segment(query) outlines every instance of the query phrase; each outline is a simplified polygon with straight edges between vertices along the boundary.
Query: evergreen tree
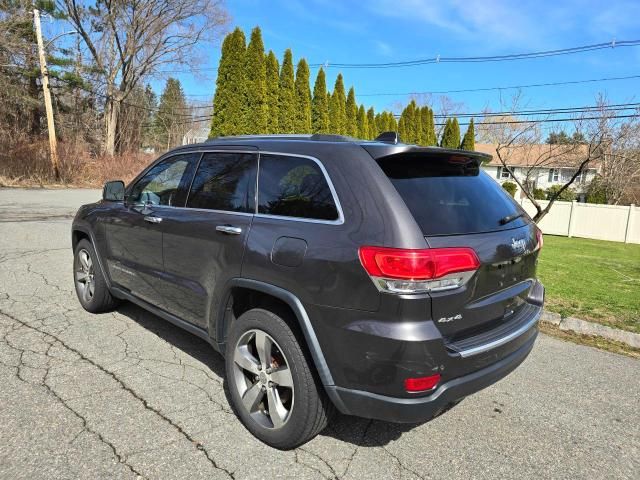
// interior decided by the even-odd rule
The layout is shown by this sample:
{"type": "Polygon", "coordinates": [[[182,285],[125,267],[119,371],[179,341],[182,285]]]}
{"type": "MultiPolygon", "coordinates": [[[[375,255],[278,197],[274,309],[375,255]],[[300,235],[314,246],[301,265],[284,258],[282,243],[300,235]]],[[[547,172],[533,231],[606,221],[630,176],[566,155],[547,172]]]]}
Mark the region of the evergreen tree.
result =
{"type": "Polygon", "coordinates": [[[216,82],[216,90],[213,105],[214,109],[211,126],[210,136],[222,136],[246,133],[246,125],[244,125],[246,118],[246,90],[244,60],[246,49],[245,36],[241,29],[236,28],[232,33],[226,36],[222,46],[222,53],[218,69],[218,74],[216,82]]]}
{"type": "Polygon", "coordinates": [[[278,133],[278,127],[279,109],[278,105],[279,97],[279,66],[278,61],[274,53],[270,50],[265,60],[266,82],[266,108],[267,112],[266,121],[266,132],[271,134],[278,133]]]}
{"type": "Polygon", "coordinates": [[[186,128],[185,120],[185,116],[188,115],[186,99],[179,80],[170,77],[168,78],[161,96],[154,123],[157,134],[157,139],[160,147],[167,150],[181,144],[186,128]]]}
{"type": "Polygon", "coordinates": [[[357,116],[358,112],[358,108],[356,102],[355,95],[355,91],[353,87],[351,87],[348,94],[345,106],[345,116],[346,120],[345,129],[345,134],[352,137],[356,137],[358,133],[357,116]]]}
{"type": "Polygon", "coordinates": [[[338,74],[329,105],[329,124],[331,133],[342,135],[346,134],[346,99],[342,74],[338,74]]]}
{"type": "Polygon", "coordinates": [[[409,135],[408,131],[406,127],[406,116],[403,111],[403,115],[402,113],[398,122],[398,128],[397,130],[398,134],[403,142],[407,143],[411,143],[409,139],[409,135]]]}
{"type": "Polygon", "coordinates": [[[446,148],[455,149],[459,148],[460,144],[460,131],[458,122],[456,118],[452,119],[447,119],[444,129],[441,141],[441,147],[446,148]]]}
{"type": "Polygon", "coordinates": [[[245,70],[247,90],[246,121],[247,133],[255,134],[267,132],[267,117],[268,113],[267,100],[265,59],[264,46],[259,26],[255,27],[252,31],[250,40],[245,57],[245,70]]]}
{"type": "Polygon", "coordinates": [[[312,105],[312,132],[325,134],[329,132],[329,103],[327,95],[326,81],[326,77],[323,69],[321,67],[318,72],[314,86],[312,105]]]}
{"type": "Polygon", "coordinates": [[[437,136],[435,128],[434,114],[432,109],[429,109],[429,124],[428,128],[429,128],[427,141],[427,145],[437,146],[438,142],[437,141],[437,136]]]}
{"type": "Polygon", "coordinates": [[[398,124],[396,119],[392,112],[387,112],[386,116],[387,118],[387,128],[391,131],[398,131],[398,124]]]}
{"type": "Polygon", "coordinates": [[[370,107],[367,112],[367,134],[365,138],[373,140],[377,137],[376,118],[375,112],[373,107],[370,107]]]}
{"type": "Polygon", "coordinates": [[[295,118],[294,133],[311,133],[312,128],[310,80],[309,68],[305,59],[301,59],[297,66],[295,82],[295,118]]]}
{"type": "Polygon", "coordinates": [[[471,151],[475,150],[475,139],[474,122],[473,118],[472,118],[467,129],[460,146],[461,149],[471,151]]]}
{"type": "Polygon", "coordinates": [[[420,113],[421,124],[420,139],[420,145],[429,145],[429,107],[425,106],[422,106],[419,111],[420,113]]]}
{"type": "Polygon", "coordinates": [[[279,93],[279,102],[278,133],[295,133],[295,86],[292,53],[290,49],[286,49],[280,74],[279,93]]]}
{"type": "Polygon", "coordinates": [[[369,132],[367,120],[367,114],[363,105],[358,108],[357,117],[357,137],[361,139],[367,139],[369,136],[369,132]]]}

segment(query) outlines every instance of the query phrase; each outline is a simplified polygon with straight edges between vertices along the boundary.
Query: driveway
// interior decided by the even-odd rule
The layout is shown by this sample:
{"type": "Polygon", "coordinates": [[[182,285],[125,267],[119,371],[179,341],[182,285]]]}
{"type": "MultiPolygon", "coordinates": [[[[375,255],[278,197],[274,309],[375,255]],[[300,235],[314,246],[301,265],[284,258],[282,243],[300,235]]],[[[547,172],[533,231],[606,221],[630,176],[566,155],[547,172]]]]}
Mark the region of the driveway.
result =
{"type": "Polygon", "coordinates": [[[100,197],[96,190],[4,190],[0,190],[0,478],[92,478],[222,479],[269,478],[323,479],[342,478],[636,478],[640,469],[640,363],[636,360],[541,336],[529,359],[509,377],[462,402],[457,408],[425,425],[405,426],[341,416],[337,417],[326,431],[296,451],[280,452],[257,442],[232,414],[225,393],[223,361],[205,342],[128,303],[113,313],[100,315],[87,314],[77,302],[73,288],[70,225],[76,207],[100,197]]]}

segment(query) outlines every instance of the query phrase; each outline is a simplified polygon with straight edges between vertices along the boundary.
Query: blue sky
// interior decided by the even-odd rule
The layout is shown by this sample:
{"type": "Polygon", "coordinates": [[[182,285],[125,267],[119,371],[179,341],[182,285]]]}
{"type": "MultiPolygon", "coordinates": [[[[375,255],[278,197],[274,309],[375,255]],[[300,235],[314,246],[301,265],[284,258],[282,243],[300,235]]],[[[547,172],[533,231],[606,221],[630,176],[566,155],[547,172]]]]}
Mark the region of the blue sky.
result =
{"type": "MultiPolygon", "coordinates": [[[[484,56],[547,50],[618,40],[635,40],[640,38],[640,0],[587,1],[428,0],[372,0],[360,1],[316,0],[234,0],[227,3],[232,19],[230,27],[240,26],[248,37],[252,27],[261,26],[266,49],[273,49],[280,60],[286,47],[292,49],[295,61],[304,56],[309,62],[347,62],[351,63],[400,61],[437,56],[484,56]]],[[[628,47],[556,57],[505,62],[466,64],[436,64],[405,68],[367,70],[342,70],[347,88],[354,85],[359,102],[376,108],[398,110],[409,98],[404,92],[442,91],[626,76],[640,74],[640,47],[628,47]],[[368,95],[388,93],[399,95],[368,95]]],[[[592,105],[598,92],[606,93],[612,104],[638,100],[640,78],[590,84],[522,89],[524,105],[528,108],[592,105]]],[[[474,112],[489,108],[499,111],[501,99],[508,99],[515,90],[447,94],[461,111],[474,112]]],[[[177,73],[187,94],[198,100],[205,100],[214,94],[215,71],[204,71],[197,74],[177,73]]],[[[204,68],[217,67],[220,45],[202,51],[204,68]]],[[[339,69],[328,67],[328,83],[331,88],[339,69]]],[[[156,82],[153,87],[160,89],[163,82],[156,82]]],[[[311,69],[313,82],[317,69],[311,69]]]]}

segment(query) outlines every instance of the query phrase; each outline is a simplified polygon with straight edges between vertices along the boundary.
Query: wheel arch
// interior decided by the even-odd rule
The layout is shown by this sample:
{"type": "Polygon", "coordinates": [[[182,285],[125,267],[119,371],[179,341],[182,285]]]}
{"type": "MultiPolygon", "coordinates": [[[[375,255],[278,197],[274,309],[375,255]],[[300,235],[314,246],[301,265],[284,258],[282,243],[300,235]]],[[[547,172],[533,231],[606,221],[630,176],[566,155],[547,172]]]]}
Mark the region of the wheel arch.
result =
{"type": "Polygon", "coordinates": [[[302,303],[294,294],[277,286],[256,280],[241,278],[234,278],[227,285],[226,292],[220,305],[220,309],[216,326],[216,338],[221,352],[224,352],[224,344],[229,327],[235,318],[237,313],[258,307],[287,307],[293,315],[302,333],[316,370],[324,386],[333,386],[334,382],[308,315],[302,303]],[[243,295],[253,295],[252,300],[239,309],[234,310],[234,301],[243,300],[243,295]]]}

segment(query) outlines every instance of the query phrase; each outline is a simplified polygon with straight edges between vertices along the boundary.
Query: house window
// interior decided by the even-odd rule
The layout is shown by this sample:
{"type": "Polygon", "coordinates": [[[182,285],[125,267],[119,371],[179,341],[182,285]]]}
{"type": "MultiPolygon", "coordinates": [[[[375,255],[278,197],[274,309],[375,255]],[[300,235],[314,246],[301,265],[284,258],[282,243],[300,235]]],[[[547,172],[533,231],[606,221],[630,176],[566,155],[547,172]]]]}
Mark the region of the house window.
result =
{"type": "Polygon", "coordinates": [[[560,169],[550,169],[549,171],[549,175],[548,180],[550,183],[555,182],[559,182],[560,178],[560,169]]]}
{"type": "Polygon", "coordinates": [[[498,167],[497,170],[497,178],[500,179],[507,179],[511,178],[511,175],[508,170],[504,167],[498,167]]]}

